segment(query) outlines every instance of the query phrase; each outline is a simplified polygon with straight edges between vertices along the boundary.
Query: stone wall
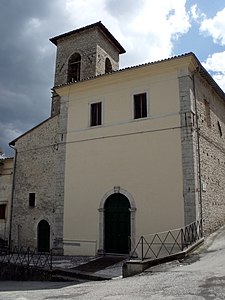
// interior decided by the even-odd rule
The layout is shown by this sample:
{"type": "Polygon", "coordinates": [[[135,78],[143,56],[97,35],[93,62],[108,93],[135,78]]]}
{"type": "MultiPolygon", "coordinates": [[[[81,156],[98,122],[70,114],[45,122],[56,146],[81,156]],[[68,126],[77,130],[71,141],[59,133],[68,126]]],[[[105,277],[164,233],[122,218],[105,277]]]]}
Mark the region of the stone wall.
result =
{"type": "Polygon", "coordinates": [[[3,159],[0,159],[0,204],[5,205],[6,205],[5,218],[6,219],[0,219],[0,238],[5,239],[3,240],[8,240],[9,235],[10,217],[11,197],[12,191],[13,171],[13,158],[7,158],[3,159]]]}
{"type": "Polygon", "coordinates": [[[179,81],[181,112],[181,134],[184,188],[185,225],[191,222],[195,219],[203,217],[203,226],[204,234],[207,235],[217,229],[225,223],[225,127],[225,102],[207,82],[197,72],[195,75],[187,74],[180,75],[179,81]]]}
{"type": "Polygon", "coordinates": [[[195,80],[197,104],[198,121],[199,127],[200,151],[200,155],[201,167],[200,171],[201,175],[202,195],[202,204],[203,224],[204,232],[206,235],[220,227],[225,221],[225,99],[222,99],[208,83],[198,75],[196,75],[195,80]]]}
{"type": "Polygon", "coordinates": [[[12,245],[37,248],[37,231],[38,223],[44,219],[50,224],[50,234],[51,248],[55,240],[62,239],[62,229],[59,233],[57,230],[57,221],[55,216],[62,207],[58,200],[56,189],[57,180],[56,175],[60,162],[58,159],[58,150],[60,149],[59,118],[60,117],[56,116],[45,121],[16,140],[15,145],[17,152],[15,164],[15,186],[13,204],[12,225],[12,245]],[[35,207],[29,206],[29,193],[35,193],[35,207]]]}
{"type": "Polygon", "coordinates": [[[194,90],[193,89],[193,84],[191,76],[187,70],[186,74],[180,74],[179,80],[180,104],[181,128],[182,161],[183,173],[183,190],[184,206],[185,226],[193,222],[199,218],[199,197],[198,188],[199,184],[198,171],[198,163],[197,140],[197,136],[196,127],[195,116],[194,112],[195,106],[193,95],[190,91],[194,90]]]}
{"type": "Polygon", "coordinates": [[[101,32],[98,28],[92,28],[77,34],[76,34],[62,38],[58,41],[57,46],[56,68],[55,75],[55,86],[67,83],[67,79],[68,61],[71,55],[76,52],[81,55],[81,72],[80,76],[81,80],[96,76],[97,75],[105,73],[105,58],[108,57],[112,64],[113,70],[117,70],[119,67],[119,52],[113,45],[101,32]]]}
{"type": "Polygon", "coordinates": [[[60,97],[60,113],[58,117],[58,137],[57,152],[55,168],[55,204],[56,210],[55,208],[54,218],[55,230],[57,234],[53,240],[53,250],[54,254],[63,254],[63,229],[64,219],[63,221],[64,215],[64,202],[65,168],[66,142],[67,136],[67,130],[68,108],[68,97],[60,97]]]}

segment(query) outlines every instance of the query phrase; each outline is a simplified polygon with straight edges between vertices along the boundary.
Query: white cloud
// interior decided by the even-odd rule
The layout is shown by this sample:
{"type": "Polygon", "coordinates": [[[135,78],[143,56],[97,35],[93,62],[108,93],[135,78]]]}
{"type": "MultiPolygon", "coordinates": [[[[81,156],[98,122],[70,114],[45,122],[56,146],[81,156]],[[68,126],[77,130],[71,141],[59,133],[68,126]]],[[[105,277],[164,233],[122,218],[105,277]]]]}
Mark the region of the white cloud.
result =
{"type": "Polygon", "coordinates": [[[206,62],[202,63],[202,64],[212,75],[215,80],[224,91],[225,91],[225,51],[223,52],[214,53],[207,58],[206,62]]]}
{"type": "Polygon", "coordinates": [[[212,36],[214,43],[217,43],[221,45],[225,45],[225,7],[224,9],[218,12],[217,13],[215,17],[210,19],[205,18],[201,24],[200,29],[201,32],[204,32],[212,36]]]}
{"type": "Polygon", "coordinates": [[[206,15],[203,13],[201,11],[198,7],[196,3],[195,5],[193,5],[190,9],[190,14],[191,18],[197,22],[197,23],[201,23],[206,19],[206,15]]]}
{"type": "Polygon", "coordinates": [[[142,0],[142,5],[137,5],[135,0],[130,0],[127,6],[127,10],[120,10],[120,5],[112,6],[117,1],[109,0],[66,0],[66,9],[70,23],[74,25],[74,20],[76,20],[77,26],[83,26],[101,20],[125,48],[128,53],[121,59],[123,66],[128,65],[132,65],[164,58],[171,56],[173,48],[173,41],[177,39],[188,31],[190,27],[189,17],[185,7],[186,0],[157,0],[142,0]],[[131,13],[129,16],[129,10],[131,13]]]}

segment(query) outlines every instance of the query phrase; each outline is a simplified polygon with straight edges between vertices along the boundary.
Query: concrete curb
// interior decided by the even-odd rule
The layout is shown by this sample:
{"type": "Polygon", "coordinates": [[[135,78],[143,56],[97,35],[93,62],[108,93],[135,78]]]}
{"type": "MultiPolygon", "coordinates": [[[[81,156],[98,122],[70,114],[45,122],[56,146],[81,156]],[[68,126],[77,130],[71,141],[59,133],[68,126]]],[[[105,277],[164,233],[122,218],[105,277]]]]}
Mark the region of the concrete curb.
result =
{"type": "Polygon", "coordinates": [[[192,252],[204,242],[204,238],[202,238],[195,243],[185,250],[169,256],[161,258],[153,259],[147,259],[142,261],[140,260],[131,260],[125,263],[122,268],[123,278],[129,277],[143,272],[146,269],[156,265],[176,260],[182,259],[192,252]]]}

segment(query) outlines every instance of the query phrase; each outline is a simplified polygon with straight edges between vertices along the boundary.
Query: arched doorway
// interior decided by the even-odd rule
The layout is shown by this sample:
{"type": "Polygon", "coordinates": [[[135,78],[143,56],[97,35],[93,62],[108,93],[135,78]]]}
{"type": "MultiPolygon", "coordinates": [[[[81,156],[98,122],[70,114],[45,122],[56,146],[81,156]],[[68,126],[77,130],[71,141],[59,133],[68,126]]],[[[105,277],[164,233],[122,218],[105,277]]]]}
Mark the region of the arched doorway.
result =
{"type": "Polygon", "coordinates": [[[130,250],[129,244],[129,238],[131,234],[130,209],[130,203],[126,196],[120,193],[116,193],[109,196],[106,200],[104,207],[104,230],[105,228],[104,237],[104,247],[105,253],[113,253],[128,254],[130,250]]]}
{"type": "Polygon", "coordinates": [[[41,220],[38,225],[37,231],[38,235],[38,251],[41,252],[49,252],[50,248],[50,226],[47,221],[43,220],[41,220]]]}

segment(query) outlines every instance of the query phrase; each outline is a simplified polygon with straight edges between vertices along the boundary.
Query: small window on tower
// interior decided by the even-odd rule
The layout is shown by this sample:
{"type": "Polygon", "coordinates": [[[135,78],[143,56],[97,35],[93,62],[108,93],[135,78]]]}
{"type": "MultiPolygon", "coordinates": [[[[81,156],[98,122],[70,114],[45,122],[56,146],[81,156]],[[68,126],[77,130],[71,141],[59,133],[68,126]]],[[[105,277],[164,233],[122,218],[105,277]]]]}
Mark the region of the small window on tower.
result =
{"type": "Polygon", "coordinates": [[[147,117],[147,94],[145,93],[141,93],[133,96],[134,98],[134,119],[144,118],[147,117]]]}
{"type": "Polygon", "coordinates": [[[0,219],[5,219],[6,208],[6,204],[0,204],[0,219]]]}
{"type": "Polygon", "coordinates": [[[90,113],[90,126],[97,126],[102,124],[102,103],[100,102],[96,102],[98,103],[93,103],[91,104],[90,113]]]}
{"type": "Polygon", "coordinates": [[[109,73],[112,72],[112,65],[110,60],[108,59],[110,58],[106,58],[105,63],[105,73],[109,73]]]}
{"type": "Polygon", "coordinates": [[[32,207],[30,208],[35,207],[35,193],[29,193],[29,207],[32,207]]]}
{"type": "Polygon", "coordinates": [[[70,58],[68,64],[68,68],[67,81],[68,83],[71,82],[79,81],[80,79],[80,75],[81,61],[81,57],[79,53],[74,53],[70,58]]]}

